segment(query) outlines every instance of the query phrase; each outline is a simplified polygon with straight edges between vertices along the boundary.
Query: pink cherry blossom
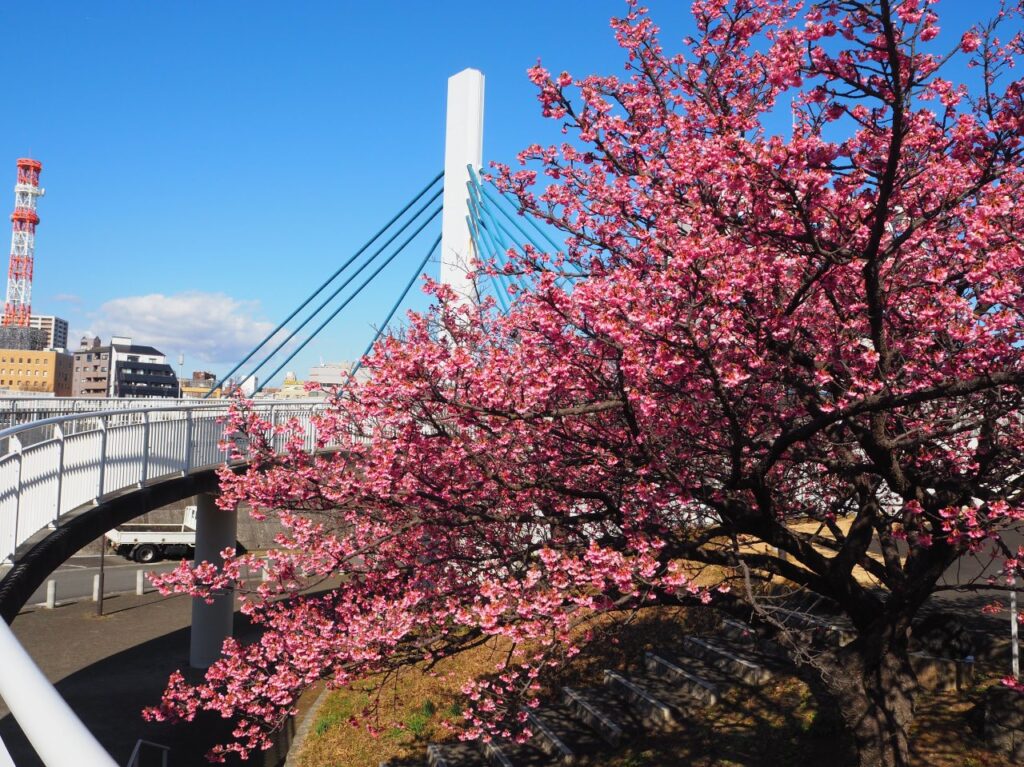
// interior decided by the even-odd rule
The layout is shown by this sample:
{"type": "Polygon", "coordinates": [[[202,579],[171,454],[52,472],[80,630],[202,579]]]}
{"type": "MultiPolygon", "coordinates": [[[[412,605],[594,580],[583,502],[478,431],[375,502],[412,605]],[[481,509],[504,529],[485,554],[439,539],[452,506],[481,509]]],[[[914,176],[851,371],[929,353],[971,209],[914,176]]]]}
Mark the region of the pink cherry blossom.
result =
{"type": "MultiPolygon", "coordinates": [[[[859,637],[845,648],[809,651],[805,637],[782,627],[777,641],[819,672],[857,742],[860,764],[907,765],[914,690],[907,645],[917,611],[958,558],[998,556],[1006,564],[998,580],[958,584],[997,596],[1024,571],[1004,535],[1024,519],[1024,393],[1024,205],[1024,83],[1010,78],[1020,42],[1010,10],[944,51],[932,0],[836,0],[807,7],[787,0],[696,0],[695,32],[677,52],[666,52],[654,21],[633,3],[611,27],[627,62],[621,76],[552,74],[539,63],[529,70],[542,113],[566,129],[562,145],[526,147],[517,166],[494,165],[489,181],[557,235],[558,253],[522,244],[502,270],[525,283],[508,313],[460,304],[449,287],[426,282],[436,306],[378,344],[364,362],[370,377],[337,390],[317,426],[318,452],[308,452],[295,424],[267,424],[241,402],[226,425],[229,445],[249,468],[221,473],[222,505],[278,516],[284,528],[260,586],[244,591],[238,577],[249,556],[230,556],[222,571],[203,564],[160,577],[160,587],[208,597],[232,584],[243,592],[243,610],[265,630],[252,646],[229,641],[204,682],[191,687],[177,674],[149,716],[189,720],[206,708],[236,719],[235,737],[213,756],[267,747],[303,689],[320,679],[339,686],[429,664],[487,640],[504,650],[491,675],[466,681],[465,737],[523,736],[521,713],[536,705],[540,679],[602,636],[598,627],[651,606],[708,604],[779,631],[761,595],[770,580],[832,602],[859,637]],[[986,87],[946,80],[946,57],[968,54],[986,87]],[[793,112],[793,130],[780,136],[765,127],[780,104],[793,112]],[[274,454],[274,434],[288,443],[284,455],[274,454]]],[[[372,707],[358,721],[377,728],[388,711],[372,707]]]]}

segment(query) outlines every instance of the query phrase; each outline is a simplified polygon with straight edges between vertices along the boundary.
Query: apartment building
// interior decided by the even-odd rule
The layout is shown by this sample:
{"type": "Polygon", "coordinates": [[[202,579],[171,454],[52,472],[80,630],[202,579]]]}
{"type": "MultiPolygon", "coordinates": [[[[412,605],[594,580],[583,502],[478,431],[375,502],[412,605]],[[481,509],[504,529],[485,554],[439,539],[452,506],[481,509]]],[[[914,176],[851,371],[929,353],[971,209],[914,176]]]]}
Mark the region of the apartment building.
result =
{"type": "Polygon", "coordinates": [[[0,349],[0,389],[6,389],[9,393],[50,394],[57,396],[71,396],[73,387],[73,361],[71,355],[55,350],[42,351],[7,349],[0,349]]]}
{"type": "Polygon", "coordinates": [[[72,397],[105,397],[108,385],[110,361],[110,349],[101,345],[101,340],[97,337],[91,339],[82,337],[79,348],[73,355],[72,397]]]}
{"type": "Polygon", "coordinates": [[[132,344],[132,338],[115,336],[111,340],[110,350],[111,368],[107,391],[109,397],[180,397],[178,378],[170,365],[166,363],[166,356],[158,350],[150,346],[132,344]]]}
{"type": "Polygon", "coordinates": [[[68,348],[68,320],[51,315],[38,315],[32,314],[29,319],[29,327],[45,331],[47,336],[44,348],[64,350],[68,348]]]}
{"type": "Polygon", "coordinates": [[[73,396],[84,397],[179,397],[178,379],[163,353],[153,347],[134,344],[131,338],[114,336],[109,345],[103,346],[98,338],[83,338],[79,349],[74,353],[73,396]]]}

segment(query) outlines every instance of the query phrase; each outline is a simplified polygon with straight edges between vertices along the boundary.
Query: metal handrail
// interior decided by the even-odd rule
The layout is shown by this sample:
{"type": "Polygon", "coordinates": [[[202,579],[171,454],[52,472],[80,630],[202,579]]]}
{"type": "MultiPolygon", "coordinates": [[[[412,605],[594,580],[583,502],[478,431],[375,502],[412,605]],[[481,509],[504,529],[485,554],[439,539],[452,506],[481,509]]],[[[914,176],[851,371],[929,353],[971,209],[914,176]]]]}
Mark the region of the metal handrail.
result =
{"type": "Polygon", "coordinates": [[[22,646],[6,623],[0,619],[0,657],[4,657],[4,670],[0,677],[0,696],[15,715],[18,725],[44,764],[51,765],[64,765],[79,764],[94,767],[116,767],[116,763],[67,704],[22,646]]]}
{"type": "Polygon", "coordinates": [[[168,755],[170,751],[170,747],[140,738],[137,741],[128,762],[127,767],[137,767],[141,748],[144,744],[162,750],[161,759],[162,767],[167,767],[168,763],[168,755]]]}
{"type": "MultiPolygon", "coordinates": [[[[98,410],[49,417],[6,428],[0,430],[0,440],[20,432],[73,420],[102,418],[113,415],[121,416],[142,413],[167,412],[182,412],[198,410],[230,409],[231,402],[222,400],[218,402],[201,401],[188,405],[98,410]]],[[[254,404],[257,409],[273,409],[279,407],[285,408],[304,405],[323,405],[327,402],[321,398],[297,398],[288,400],[277,400],[254,404]]]]}

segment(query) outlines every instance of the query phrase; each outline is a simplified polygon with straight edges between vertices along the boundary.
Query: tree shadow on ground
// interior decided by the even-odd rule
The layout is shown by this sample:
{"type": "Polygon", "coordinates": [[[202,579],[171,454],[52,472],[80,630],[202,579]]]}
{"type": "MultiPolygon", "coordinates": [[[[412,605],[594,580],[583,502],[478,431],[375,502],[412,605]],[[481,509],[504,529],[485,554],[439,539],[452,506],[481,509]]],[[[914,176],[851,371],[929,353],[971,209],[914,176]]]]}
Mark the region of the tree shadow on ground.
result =
{"type": "MultiPolygon", "coordinates": [[[[757,687],[736,683],[714,707],[694,706],[689,716],[672,731],[642,736],[613,754],[603,754],[592,764],[604,767],[658,767],[662,765],[770,767],[792,764],[809,764],[845,767],[857,764],[852,741],[846,733],[839,710],[827,700],[813,668],[796,668],[780,662],[773,682],[757,687]]],[[[640,670],[644,651],[678,648],[687,634],[715,635],[718,620],[712,611],[656,609],[643,611],[625,625],[606,627],[602,641],[594,642],[564,670],[546,682],[545,698],[549,699],[561,684],[600,684],[602,669],[640,670]]],[[[932,767],[1011,767],[1011,763],[986,749],[971,728],[971,709],[981,696],[978,688],[966,694],[921,692],[917,700],[918,717],[912,735],[912,757],[916,765],[932,767]]],[[[978,606],[974,600],[964,600],[958,607],[973,615],[978,606]]],[[[986,620],[979,626],[988,632],[997,628],[999,622],[986,620]]],[[[981,682],[991,683],[992,674],[982,671],[981,682]]]]}

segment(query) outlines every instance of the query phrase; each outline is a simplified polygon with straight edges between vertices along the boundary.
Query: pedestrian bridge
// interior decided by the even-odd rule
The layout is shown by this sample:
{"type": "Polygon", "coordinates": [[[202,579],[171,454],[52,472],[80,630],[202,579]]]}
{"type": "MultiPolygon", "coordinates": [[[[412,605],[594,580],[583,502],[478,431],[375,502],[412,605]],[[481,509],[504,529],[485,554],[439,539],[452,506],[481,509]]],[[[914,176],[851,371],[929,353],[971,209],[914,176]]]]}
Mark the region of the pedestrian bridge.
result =
{"type": "MultiPolygon", "coordinates": [[[[124,400],[91,400],[91,410],[83,411],[80,399],[48,402],[46,408],[62,407],[69,412],[33,419],[0,430],[0,563],[14,563],[45,535],[113,498],[221,466],[229,459],[224,444],[224,421],[231,403],[200,400],[170,404],[124,400]]],[[[306,448],[313,449],[316,438],[314,415],[324,408],[323,399],[257,402],[252,406],[255,413],[273,425],[293,422],[305,431],[306,448]]],[[[29,413],[32,405],[21,401],[8,412],[29,413]]],[[[283,449],[285,436],[277,434],[278,446],[283,449]]]]}

